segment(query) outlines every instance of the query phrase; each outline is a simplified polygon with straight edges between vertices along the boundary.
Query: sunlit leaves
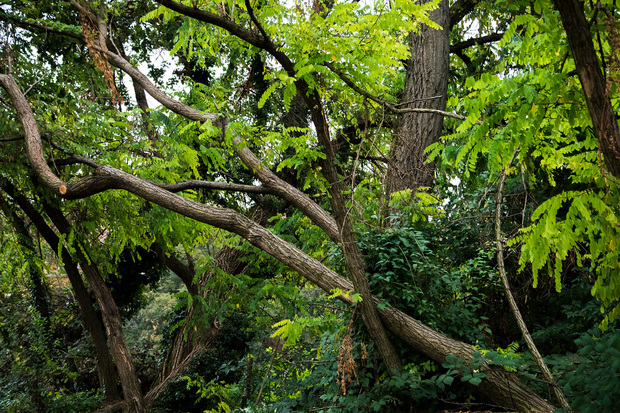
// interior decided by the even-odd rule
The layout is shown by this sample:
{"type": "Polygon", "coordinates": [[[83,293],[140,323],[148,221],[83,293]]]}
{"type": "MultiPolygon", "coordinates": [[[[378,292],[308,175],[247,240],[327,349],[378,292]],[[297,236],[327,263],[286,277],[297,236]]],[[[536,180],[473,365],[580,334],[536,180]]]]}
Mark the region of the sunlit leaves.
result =
{"type": "MultiPolygon", "coordinates": [[[[487,72],[467,78],[464,85],[465,96],[460,99],[452,98],[449,103],[459,112],[468,113],[468,119],[456,127],[456,133],[427,150],[433,160],[442,153],[444,162],[460,169],[464,174],[479,173],[481,162],[492,172],[491,178],[504,169],[512,154],[517,150],[521,173],[535,186],[538,179],[545,178],[548,185],[557,186],[556,176],[568,176],[570,184],[581,190],[560,189],[560,193],[541,204],[534,212],[531,223],[511,244],[522,243],[521,270],[531,265],[536,285],[540,271],[547,271],[555,280],[557,291],[561,289],[563,264],[573,253],[580,266],[588,267],[598,276],[591,293],[606,306],[613,306],[620,297],[619,258],[617,247],[620,232],[617,224],[619,183],[604,177],[597,139],[591,129],[591,122],[558,17],[550,2],[539,0],[533,4],[534,14],[528,5],[523,14],[516,15],[498,45],[502,58],[496,72],[487,72]]],[[[617,306],[604,323],[614,318],[617,306]]]]}
{"type": "Polygon", "coordinates": [[[295,62],[296,78],[302,78],[313,87],[325,87],[321,80],[322,77],[336,78],[323,67],[326,62],[335,64],[356,80],[361,80],[374,93],[381,94],[389,88],[387,84],[396,77],[400,66],[400,61],[408,56],[407,35],[417,27],[421,22],[436,27],[426,16],[427,12],[436,7],[436,3],[432,2],[421,6],[409,1],[398,1],[388,5],[379,1],[368,6],[356,3],[337,2],[327,10],[323,6],[319,6],[319,10],[307,9],[302,5],[291,7],[273,4],[256,12],[266,17],[265,29],[273,38],[275,43],[284,45],[283,49],[295,62]]]}
{"type": "Polygon", "coordinates": [[[618,224],[618,196],[604,195],[597,191],[585,191],[583,192],[565,192],[548,200],[539,207],[532,217],[534,224],[522,230],[523,234],[514,240],[523,242],[521,262],[522,269],[528,262],[531,263],[536,283],[540,271],[547,266],[550,274],[555,277],[557,290],[561,288],[561,279],[562,263],[572,251],[575,255],[580,265],[588,265],[599,275],[591,292],[607,307],[620,297],[620,281],[617,276],[620,272],[620,257],[618,245],[620,238],[620,228],[618,224]]]}

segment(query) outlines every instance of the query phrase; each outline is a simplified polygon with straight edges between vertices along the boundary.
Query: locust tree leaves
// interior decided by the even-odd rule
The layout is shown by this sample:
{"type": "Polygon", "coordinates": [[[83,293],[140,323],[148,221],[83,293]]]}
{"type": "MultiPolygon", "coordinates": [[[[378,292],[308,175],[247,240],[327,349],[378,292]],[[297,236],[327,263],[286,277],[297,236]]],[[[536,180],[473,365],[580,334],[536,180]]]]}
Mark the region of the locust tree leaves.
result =
{"type": "MultiPolygon", "coordinates": [[[[541,270],[554,278],[557,290],[561,290],[563,262],[574,254],[579,265],[590,269],[597,277],[591,293],[603,303],[603,308],[612,307],[600,327],[605,328],[620,312],[620,269],[618,247],[620,240],[620,212],[619,183],[605,174],[597,139],[592,130],[591,122],[559,18],[549,1],[539,0],[534,3],[534,10],[524,6],[525,13],[515,16],[498,45],[497,51],[503,57],[493,70],[469,78],[460,86],[465,98],[449,100],[458,112],[468,113],[468,119],[457,127],[455,133],[428,149],[431,160],[441,153],[445,162],[459,168],[465,176],[479,171],[479,159],[484,158],[493,178],[505,168],[513,152],[517,151],[518,167],[511,173],[521,173],[533,188],[542,185],[558,186],[557,176],[569,176],[568,185],[557,189],[559,193],[539,205],[531,217],[532,221],[510,244],[521,244],[521,270],[531,265],[535,286],[541,270]]],[[[598,33],[601,54],[607,59],[612,52],[610,33],[598,33]]],[[[618,91],[610,88],[611,100],[616,109],[620,107],[618,91]]],[[[618,13],[610,6],[608,13],[618,13]]]]}

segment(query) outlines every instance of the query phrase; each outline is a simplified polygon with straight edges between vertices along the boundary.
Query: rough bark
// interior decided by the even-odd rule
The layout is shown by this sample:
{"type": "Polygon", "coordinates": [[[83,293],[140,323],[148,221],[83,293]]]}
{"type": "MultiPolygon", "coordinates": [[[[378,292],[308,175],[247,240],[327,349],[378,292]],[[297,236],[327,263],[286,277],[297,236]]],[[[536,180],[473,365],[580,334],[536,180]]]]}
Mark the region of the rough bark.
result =
{"type": "MultiPolygon", "coordinates": [[[[441,0],[437,9],[430,13],[429,17],[443,29],[437,30],[423,25],[418,32],[409,34],[409,44],[411,55],[408,60],[405,84],[401,101],[404,108],[417,107],[444,110],[446,105],[450,47],[449,40],[449,8],[447,0],[441,0]]],[[[434,164],[426,162],[425,149],[441,137],[443,126],[443,116],[439,114],[411,112],[400,115],[391,147],[386,186],[386,194],[388,198],[394,193],[408,189],[415,191],[422,187],[430,187],[434,179],[434,164]]]]}
{"type": "MultiPolygon", "coordinates": [[[[381,312],[383,323],[390,331],[417,351],[440,363],[445,362],[447,356],[452,354],[464,358],[467,362],[471,360],[476,349],[470,345],[447,337],[398,310],[391,307],[386,307],[381,312]]],[[[507,371],[500,367],[485,365],[480,369],[486,374],[486,378],[479,384],[478,391],[488,399],[503,407],[523,412],[555,412],[555,407],[522,384],[515,374],[507,371]]]]}
{"type": "MultiPolygon", "coordinates": [[[[4,214],[8,221],[12,221],[13,227],[18,237],[18,242],[22,248],[23,253],[28,263],[28,269],[30,276],[30,291],[33,306],[37,311],[44,322],[44,329],[49,330],[51,323],[51,313],[47,285],[43,282],[44,276],[33,261],[36,255],[36,251],[35,244],[25,222],[16,212],[3,197],[0,197],[0,209],[4,214]]],[[[51,338],[46,334],[46,341],[51,338]]],[[[47,342],[48,345],[52,343],[47,342]]]]}
{"type": "MultiPolygon", "coordinates": [[[[240,235],[254,245],[273,256],[324,290],[329,291],[336,289],[347,291],[353,290],[352,283],[251,220],[231,210],[223,210],[194,202],[168,192],[154,185],[142,182],[139,178],[105,166],[106,172],[119,177],[124,183],[120,186],[143,198],[189,217],[218,227],[240,235]]],[[[384,325],[395,335],[401,338],[416,350],[439,362],[443,362],[450,353],[470,360],[475,350],[472,346],[446,337],[426,326],[409,316],[393,308],[388,307],[380,311],[384,325]]],[[[489,371],[488,376],[479,387],[484,395],[504,406],[525,411],[553,411],[554,408],[526,387],[521,385],[518,378],[514,375],[488,367],[489,371]]],[[[352,304],[348,296],[340,296],[340,300],[352,304]]]]}
{"type": "MultiPolygon", "coordinates": [[[[316,91],[309,88],[306,82],[300,79],[296,82],[299,93],[303,96],[307,106],[310,110],[311,118],[316,130],[318,143],[323,147],[325,158],[320,163],[323,175],[329,184],[328,189],[330,197],[330,204],[337,226],[346,268],[353,281],[355,290],[362,298],[360,305],[362,317],[372,339],[377,345],[389,372],[400,371],[402,367],[398,356],[380,321],[377,311],[371,299],[370,290],[365,273],[364,258],[356,242],[343,195],[344,187],[335,167],[334,152],[332,147],[328,124],[320,97],[316,91]]],[[[251,19],[260,34],[248,30],[221,16],[193,8],[172,1],[163,0],[159,3],[176,11],[209,23],[217,25],[249,43],[265,50],[275,58],[292,77],[296,72],[293,63],[268,37],[253,12],[250,3],[246,0],[246,8],[251,19]]]]}
{"type": "MultiPolygon", "coordinates": [[[[76,248],[76,255],[80,266],[96,298],[101,310],[109,347],[114,356],[125,400],[125,410],[132,413],[141,413],[146,412],[145,402],[131,356],[122,328],[122,322],[117,306],[98,269],[84,253],[82,248],[76,248]]],[[[59,231],[68,236],[71,231],[71,226],[62,212],[48,205],[44,205],[45,211],[59,231]]]]}
{"type": "MultiPolygon", "coordinates": [[[[178,331],[170,348],[160,368],[157,379],[147,397],[148,403],[152,400],[167,381],[180,373],[189,363],[194,356],[209,346],[212,341],[216,336],[220,326],[218,322],[213,322],[209,327],[197,333],[192,329],[183,328],[178,331]]],[[[225,246],[216,253],[214,266],[229,274],[237,275],[243,271],[246,265],[238,260],[248,254],[236,248],[225,246]]],[[[190,294],[195,295],[199,294],[204,298],[211,292],[203,288],[212,276],[210,272],[205,274],[195,283],[191,283],[191,289],[190,294]]],[[[174,258],[174,265],[170,269],[182,278],[189,278],[190,282],[194,277],[195,273],[189,266],[174,258]]],[[[190,319],[195,311],[191,308],[186,318],[190,319]]],[[[165,262],[167,266],[172,257],[168,257],[165,262]]]]}
{"type": "MultiPolygon", "coordinates": [[[[201,204],[171,193],[154,184],[108,166],[100,166],[95,170],[95,175],[74,180],[66,184],[66,195],[77,198],[112,188],[127,190],[144,199],[193,219],[235,233],[280,261],[327,292],[337,288],[346,291],[354,289],[352,283],[256,223],[234,211],[201,204]]],[[[387,308],[380,311],[384,325],[394,334],[400,337],[417,350],[435,360],[443,362],[448,354],[453,354],[470,359],[474,350],[472,346],[447,338],[403,313],[393,309],[387,308]]],[[[525,411],[553,411],[553,407],[529,389],[521,385],[517,377],[506,372],[492,369],[487,366],[488,376],[478,387],[484,395],[504,406],[525,411]]],[[[22,123],[37,125],[28,107],[26,111],[17,110],[22,123]]],[[[187,118],[204,121],[210,118],[193,109],[185,107],[182,112],[190,114],[187,118]]],[[[39,147],[27,147],[27,154],[42,152],[40,140],[30,139],[31,144],[39,147]]],[[[10,92],[15,90],[5,85],[10,82],[5,75],[0,75],[0,82],[9,92],[12,101],[20,98],[10,92]]],[[[37,174],[52,172],[46,165],[32,165],[37,174]]],[[[50,177],[45,181],[51,183],[52,189],[58,189],[53,185],[60,180],[50,177]]],[[[327,131],[322,131],[323,137],[329,137],[327,131]]],[[[339,297],[346,302],[350,302],[347,297],[339,297]]],[[[88,165],[96,165],[93,161],[88,165]]]]}
{"type": "MultiPolygon", "coordinates": [[[[91,337],[97,356],[97,368],[101,387],[107,401],[121,399],[117,386],[117,377],[113,359],[106,344],[107,339],[98,318],[81,277],[76,263],[64,246],[60,248],[63,267],[68,277],[81,312],[84,326],[91,337]]],[[[59,239],[55,232],[51,229],[41,214],[33,207],[28,199],[22,195],[16,194],[13,185],[3,181],[2,186],[7,193],[24,212],[33,223],[53,251],[59,252],[59,239]]]]}
{"type": "Polygon", "coordinates": [[[590,27],[586,19],[582,3],[576,0],[555,0],[556,9],[559,11],[573,57],[595,133],[599,141],[599,148],[603,156],[606,168],[616,179],[620,179],[620,132],[617,120],[606,87],[605,79],[600,67],[590,32],[590,27]]]}

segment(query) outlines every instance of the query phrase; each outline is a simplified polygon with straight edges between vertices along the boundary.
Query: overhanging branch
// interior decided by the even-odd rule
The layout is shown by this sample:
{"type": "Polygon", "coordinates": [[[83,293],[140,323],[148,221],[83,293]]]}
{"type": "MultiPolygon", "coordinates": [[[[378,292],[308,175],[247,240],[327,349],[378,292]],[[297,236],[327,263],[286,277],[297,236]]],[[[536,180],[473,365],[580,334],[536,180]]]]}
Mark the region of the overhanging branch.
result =
{"type": "Polygon", "coordinates": [[[470,13],[479,2],[481,0],[457,0],[450,8],[450,30],[463,19],[466,15],[470,13]]]}
{"type": "Polygon", "coordinates": [[[4,21],[9,22],[30,31],[59,34],[66,37],[70,37],[84,42],[84,37],[82,34],[67,30],[62,30],[49,26],[44,25],[37,23],[24,20],[19,18],[15,16],[10,15],[1,10],[0,11],[0,21],[4,21]]]}
{"type": "Polygon", "coordinates": [[[456,54],[467,48],[477,45],[485,44],[495,42],[501,40],[504,34],[502,33],[494,33],[489,35],[476,38],[469,39],[465,41],[454,44],[450,46],[450,53],[454,53],[456,54]]]}
{"type": "Polygon", "coordinates": [[[461,120],[466,120],[468,117],[451,112],[428,108],[398,108],[389,102],[371,94],[358,86],[345,74],[333,66],[330,62],[323,64],[334,73],[349,87],[359,94],[375,102],[384,107],[391,112],[395,114],[400,114],[416,112],[419,113],[427,113],[436,114],[461,120]]]}

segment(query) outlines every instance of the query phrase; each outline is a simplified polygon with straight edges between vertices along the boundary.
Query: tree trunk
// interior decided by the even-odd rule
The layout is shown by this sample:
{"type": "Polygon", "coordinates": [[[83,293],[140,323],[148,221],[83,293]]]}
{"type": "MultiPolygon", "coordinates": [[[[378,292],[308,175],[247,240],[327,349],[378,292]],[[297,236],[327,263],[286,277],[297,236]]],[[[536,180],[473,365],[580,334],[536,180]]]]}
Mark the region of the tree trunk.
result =
{"type": "MultiPolygon", "coordinates": [[[[320,160],[321,172],[328,182],[329,200],[337,227],[337,233],[328,233],[336,243],[340,241],[346,268],[353,281],[356,292],[360,293],[363,300],[360,304],[362,317],[372,339],[377,345],[389,372],[402,369],[400,360],[380,321],[371,299],[363,256],[357,245],[343,195],[344,187],[335,167],[335,162],[328,124],[320,94],[311,88],[302,78],[296,81],[297,91],[302,95],[310,112],[311,118],[316,130],[318,143],[322,146],[326,159],[320,160]]],[[[262,27],[251,9],[250,3],[246,0],[246,6],[251,19],[261,34],[238,27],[235,23],[214,14],[169,0],[159,0],[161,4],[175,11],[230,30],[246,42],[265,50],[275,58],[292,77],[297,77],[294,64],[283,51],[261,32],[262,27]]],[[[151,84],[147,78],[127,62],[107,50],[107,55],[109,62],[125,71],[143,86],[148,93],[171,110],[186,114],[188,118],[198,117],[204,121],[214,118],[214,114],[201,113],[169,98],[151,84]]],[[[51,186],[58,183],[46,171],[42,171],[48,178],[52,178],[51,186]]],[[[323,216],[320,212],[317,216],[323,216]]]]}
{"type": "MultiPolygon", "coordinates": [[[[264,228],[232,210],[223,210],[194,202],[185,198],[170,193],[152,184],[124,172],[105,167],[105,173],[118,177],[118,182],[114,187],[121,187],[143,198],[194,219],[236,233],[294,270],[327,292],[337,289],[348,291],[354,290],[352,283],[264,228]]],[[[447,356],[451,354],[470,360],[476,350],[473,346],[449,338],[396,309],[387,307],[379,311],[384,326],[419,352],[440,363],[445,362],[447,356]]],[[[501,369],[486,366],[484,370],[487,376],[478,387],[483,395],[505,407],[526,411],[552,412],[554,407],[541,398],[534,392],[521,384],[517,376],[501,369]]],[[[341,295],[341,300],[351,304],[350,299],[341,295]]]]}
{"type": "MultiPolygon", "coordinates": [[[[30,276],[30,292],[32,300],[32,304],[37,311],[44,322],[44,329],[49,330],[51,323],[51,311],[48,296],[48,289],[43,280],[44,276],[34,262],[36,251],[34,242],[30,233],[24,221],[4,199],[0,196],[0,208],[8,220],[12,221],[14,229],[17,234],[19,243],[28,263],[28,268],[30,276]]],[[[49,339],[48,334],[45,338],[49,339]]]]}
{"type": "MultiPolygon", "coordinates": [[[[253,221],[232,210],[202,204],[172,193],[157,184],[142,179],[109,166],[102,166],[88,160],[84,162],[96,168],[95,175],[75,179],[66,183],[60,180],[45,163],[39,134],[33,115],[23,95],[11,77],[6,75],[0,75],[0,83],[8,92],[15,106],[26,133],[26,151],[34,171],[43,177],[44,183],[53,190],[73,199],[84,197],[109,189],[124,189],[144,199],[198,221],[235,233],[288,266],[327,292],[337,288],[347,292],[353,290],[353,285],[335,272],[253,221]]],[[[441,363],[451,354],[470,359],[475,350],[472,346],[448,338],[403,313],[391,308],[386,308],[380,311],[383,323],[392,333],[400,337],[418,351],[441,363]]],[[[505,407],[527,411],[553,411],[554,407],[539,397],[535,392],[521,385],[517,377],[502,370],[484,366],[487,376],[478,387],[483,394],[505,407]]],[[[132,77],[141,79],[145,88],[170,109],[193,120],[202,121],[217,119],[216,115],[203,113],[172,100],[159,91],[139,72],[117,56],[109,54],[109,58],[132,73],[132,77]]],[[[338,234],[333,234],[329,217],[316,206],[309,206],[307,196],[299,195],[300,199],[294,205],[313,219],[328,233],[338,239],[338,234]]],[[[327,130],[316,129],[322,141],[330,136],[327,130]]],[[[344,203],[331,201],[341,209],[337,213],[345,213],[344,203]]],[[[289,194],[283,193],[283,199],[296,195],[299,191],[289,194]]],[[[343,239],[344,247],[356,245],[343,239]]],[[[350,302],[349,298],[341,296],[341,301],[350,302]]],[[[346,227],[344,232],[339,224],[340,233],[349,233],[346,227]]],[[[375,301],[371,295],[365,301],[375,301]]],[[[322,115],[315,110],[312,116],[322,115]]],[[[363,261],[355,265],[363,268],[363,261]]],[[[248,150],[245,146],[238,153],[248,150]]],[[[329,140],[327,150],[332,149],[329,140]]],[[[327,128],[327,124],[323,122],[322,126],[327,128]]]]}
{"type": "Polygon", "coordinates": [[[616,179],[620,179],[620,131],[614,110],[611,103],[594,45],[590,33],[590,26],[586,19],[583,8],[582,3],[576,0],[555,0],[556,9],[559,11],[573,57],[595,133],[599,141],[599,149],[603,155],[606,168],[616,179]]]}
{"type": "MultiPolygon", "coordinates": [[[[417,351],[440,363],[445,362],[448,355],[454,355],[464,358],[468,363],[473,358],[473,354],[477,351],[473,346],[447,337],[414,319],[399,310],[386,306],[381,312],[383,323],[389,330],[417,351]]],[[[480,370],[487,375],[477,387],[479,393],[500,406],[522,412],[554,412],[556,408],[520,382],[519,378],[513,373],[507,371],[502,367],[485,365],[480,370]]]]}
{"type": "Polygon", "coordinates": [[[335,156],[330,137],[328,124],[320,98],[304,84],[300,91],[303,96],[307,97],[306,103],[310,110],[313,122],[317,129],[318,142],[323,146],[326,158],[320,162],[323,174],[328,183],[329,199],[333,214],[338,227],[340,239],[340,245],[343,255],[346,269],[353,283],[353,290],[361,295],[362,300],[359,305],[362,318],[371,338],[377,346],[389,373],[399,372],[403,369],[400,359],[380,319],[372,297],[368,281],[366,277],[365,259],[357,243],[343,194],[345,189],[335,167],[335,156]]]}
{"type": "MultiPolygon", "coordinates": [[[[449,68],[449,6],[447,0],[441,0],[437,9],[430,13],[429,18],[444,29],[437,30],[424,25],[420,27],[419,32],[409,34],[409,44],[411,55],[407,62],[407,69],[404,89],[401,101],[403,108],[427,108],[445,110],[447,98],[447,88],[449,68]]],[[[409,189],[415,191],[423,187],[430,187],[434,179],[434,163],[425,163],[426,157],[423,151],[431,144],[438,141],[441,136],[443,127],[443,114],[411,112],[400,115],[390,151],[386,189],[388,202],[393,193],[409,189]]]]}
{"type": "MultiPolygon", "coordinates": [[[[61,249],[61,257],[64,268],[70,282],[81,311],[84,326],[90,335],[97,355],[97,369],[101,387],[106,399],[110,401],[120,399],[117,386],[117,377],[114,362],[106,344],[107,340],[79,272],[77,266],[64,245],[61,249]]],[[[59,238],[48,225],[39,213],[24,196],[15,194],[13,185],[7,182],[2,182],[3,188],[30,219],[49,245],[51,250],[59,253],[59,238]]]]}
{"type": "MultiPolygon", "coordinates": [[[[157,392],[163,388],[163,384],[180,373],[189,363],[193,357],[207,347],[217,334],[219,326],[214,323],[196,334],[193,329],[183,328],[179,329],[167,354],[159,370],[158,376],[147,397],[149,402],[156,397],[157,392]]],[[[224,246],[215,256],[215,266],[227,273],[235,275],[241,273],[246,264],[240,263],[239,259],[248,254],[236,248],[224,246]]],[[[193,280],[193,276],[187,277],[194,272],[179,260],[168,256],[164,262],[176,274],[183,279],[193,280]]],[[[201,296],[204,298],[211,292],[202,288],[211,279],[212,273],[205,273],[196,284],[189,284],[188,291],[193,295],[197,295],[202,290],[201,296]]],[[[190,319],[193,315],[194,309],[192,306],[186,318],[190,319]]]]}
{"type": "MultiPolygon", "coordinates": [[[[124,395],[126,405],[125,410],[134,413],[141,413],[146,412],[144,399],[122,328],[122,323],[120,314],[111,294],[104,282],[98,270],[84,254],[82,248],[76,248],[76,254],[81,267],[100,306],[108,340],[108,344],[114,356],[124,395]]],[[[62,212],[46,204],[45,210],[61,233],[68,235],[72,228],[62,212]]]]}

